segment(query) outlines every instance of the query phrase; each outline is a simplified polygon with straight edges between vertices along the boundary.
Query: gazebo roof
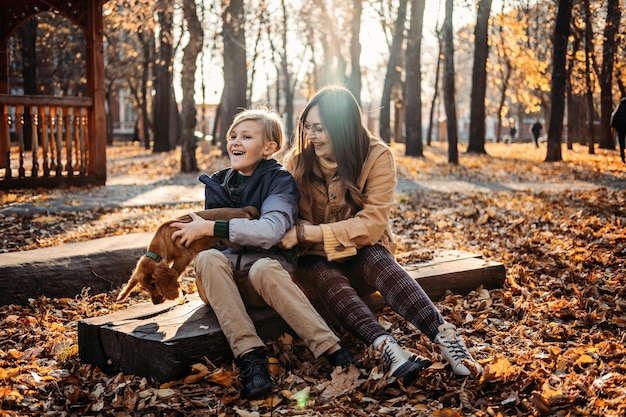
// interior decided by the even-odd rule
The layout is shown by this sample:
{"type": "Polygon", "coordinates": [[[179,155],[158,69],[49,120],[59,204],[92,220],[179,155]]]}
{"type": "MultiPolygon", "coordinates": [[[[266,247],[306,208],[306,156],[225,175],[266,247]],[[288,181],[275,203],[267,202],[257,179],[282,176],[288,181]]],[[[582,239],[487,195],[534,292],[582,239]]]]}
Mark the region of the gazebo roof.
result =
{"type": "Polygon", "coordinates": [[[42,12],[51,12],[60,13],[72,21],[85,31],[88,25],[87,19],[89,8],[94,6],[100,7],[109,0],[4,0],[0,0],[0,42],[6,41],[20,24],[32,16],[42,12]]]}

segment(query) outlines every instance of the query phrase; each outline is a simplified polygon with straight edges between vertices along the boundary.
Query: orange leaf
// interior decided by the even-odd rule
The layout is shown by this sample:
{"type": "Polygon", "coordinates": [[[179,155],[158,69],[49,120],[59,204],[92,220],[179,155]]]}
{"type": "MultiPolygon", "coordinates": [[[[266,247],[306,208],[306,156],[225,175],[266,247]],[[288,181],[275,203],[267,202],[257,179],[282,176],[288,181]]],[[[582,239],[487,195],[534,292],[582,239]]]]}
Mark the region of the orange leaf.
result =
{"type": "Polygon", "coordinates": [[[233,380],[232,376],[230,373],[223,370],[218,371],[211,374],[210,379],[212,382],[225,387],[230,387],[232,386],[234,381],[233,380]]]}

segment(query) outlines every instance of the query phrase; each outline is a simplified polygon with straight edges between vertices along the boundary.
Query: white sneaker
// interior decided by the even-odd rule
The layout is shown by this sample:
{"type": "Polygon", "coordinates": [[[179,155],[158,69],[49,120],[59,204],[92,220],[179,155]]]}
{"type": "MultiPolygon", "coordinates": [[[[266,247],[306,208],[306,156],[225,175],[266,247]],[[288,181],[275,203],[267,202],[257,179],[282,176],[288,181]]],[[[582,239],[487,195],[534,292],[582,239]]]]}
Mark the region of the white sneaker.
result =
{"type": "Polygon", "coordinates": [[[448,361],[454,374],[458,376],[475,376],[480,375],[483,371],[482,367],[471,355],[467,349],[462,338],[456,334],[456,327],[449,323],[445,323],[438,327],[439,332],[435,339],[435,343],[438,345],[444,358],[448,361]]]}
{"type": "Polygon", "coordinates": [[[421,357],[417,355],[413,354],[399,346],[396,341],[392,336],[382,336],[374,342],[374,347],[381,352],[382,359],[389,364],[391,377],[395,379],[402,378],[405,385],[410,384],[419,374],[422,370],[428,367],[433,363],[429,360],[421,357]]]}

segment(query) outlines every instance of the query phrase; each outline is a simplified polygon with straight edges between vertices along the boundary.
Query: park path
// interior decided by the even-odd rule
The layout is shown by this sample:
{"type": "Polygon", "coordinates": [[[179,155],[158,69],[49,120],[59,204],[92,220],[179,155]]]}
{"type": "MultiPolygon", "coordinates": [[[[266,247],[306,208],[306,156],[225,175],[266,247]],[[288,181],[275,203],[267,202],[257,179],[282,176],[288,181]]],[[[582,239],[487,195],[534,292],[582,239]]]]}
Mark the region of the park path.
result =
{"type": "MultiPolygon", "coordinates": [[[[54,213],[97,209],[102,208],[127,208],[154,205],[174,205],[184,203],[195,203],[202,205],[204,198],[204,187],[197,179],[197,174],[182,174],[169,178],[157,180],[144,180],[128,175],[117,175],[109,179],[106,186],[71,190],[63,193],[59,193],[43,202],[39,201],[14,203],[0,208],[0,215],[30,215],[40,213],[54,213]]],[[[485,182],[465,180],[413,180],[401,177],[398,181],[397,194],[406,194],[419,191],[426,191],[468,194],[479,192],[509,191],[514,192],[562,192],[570,190],[595,190],[604,185],[581,181],[563,183],[559,182],[546,183],[530,182],[485,182]]]]}

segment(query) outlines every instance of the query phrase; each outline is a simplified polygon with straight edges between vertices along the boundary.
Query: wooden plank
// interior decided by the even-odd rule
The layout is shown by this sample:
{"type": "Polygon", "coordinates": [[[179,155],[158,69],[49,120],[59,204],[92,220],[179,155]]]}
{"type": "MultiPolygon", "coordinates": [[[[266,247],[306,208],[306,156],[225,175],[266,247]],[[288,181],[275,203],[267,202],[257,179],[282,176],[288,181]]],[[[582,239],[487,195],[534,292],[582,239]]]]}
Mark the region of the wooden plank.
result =
{"type": "MultiPolygon", "coordinates": [[[[454,250],[442,250],[434,252],[431,259],[422,262],[416,263],[409,263],[403,266],[407,269],[426,266],[431,265],[435,265],[448,262],[471,258],[483,258],[480,254],[470,252],[454,250]]],[[[401,263],[406,254],[401,254],[397,257],[401,263]]]]}
{"type": "Polygon", "coordinates": [[[502,286],[505,280],[506,274],[505,268],[502,263],[490,261],[486,261],[480,258],[467,258],[458,260],[429,265],[415,267],[411,266],[405,267],[411,276],[417,280],[425,291],[433,300],[437,300],[441,298],[447,290],[461,294],[466,294],[482,285],[484,287],[488,289],[498,288],[502,286]]]}
{"type": "MultiPolygon", "coordinates": [[[[481,286],[487,289],[501,288],[506,278],[506,269],[502,263],[491,261],[486,261],[478,257],[466,257],[462,256],[458,259],[442,261],[433,260],[425,264],[406,265],[405,268],[410,275],[418,281],[420,285],[433,301],[440,300],[447,291],[465,295],[481,286]]],[[[372,311],[380,311],[388,304],[378,292],[363,297],[372,311]]]]}
{"type": "MultiPolygon", "coordinates": [[[[105,316],[81,320],[78,327],[79,350],[81,361],[98,366],[104,371],[109,373],[122,372],[146,377],[158,383],[179,379],[190,372],[191,365],[202,361],[205,357],[212,361],[232,357],[230,349],[213,312],[196,294],[190,294],[183,305],[174,301],[155,306],[150,303],[137,304],[124,311],[105,316]]],[[[260,337],[265,340],[275,340],[286,331],[290,331],[289,327],[270,307],[261,309],[251,309],[249,313],[254,322],[260,337]]]]}
{"type": "Polygon", "coordinates": [[[69,96],[62,97],[33,95],[16,95],[0,94],[0,104],[34,106],[75,106],[89,107],[93,106],[93,98],[89,97],[69,96]]]}
{"type": "MultiPolygon", "coordinates": [[[[190,366],[205,357],[211,360],[231,357],[231,353],[225,338],[211,309],[202,302],[196,294],[190,294],[183,305],[172,301],[157,306],[147,303],[131,306],[126,310],[109,315],[81,320],[78,327],[79,353],[82,361],[96,365],[108,373],[122,372],[146,377],[156,382],[163,382],[178,379],[190,372],[190,366]]],[[[458,293],[466,293],[479,287],[492,288],[500,287],[505,281],[505,269],[502,263],[482,260],[479,255],[465,252],[447,251],[436,254],[430,261],[406,266],[411,276],[417,279],[431,298],[438,299],[448,290],[458,293]]],[[[265,340],[274,340],[286,331],[291,331],[285,322],[270,308],[262,309],[251,309],[250,313],[259,334],[265,340]]],[[[364,299],[375,312],[387,305],[379,294],[373,294],[364,299]]],[[[322,315],[329,317],[316,305],[322,315]]]]}
{"type": "Polygon", "coordinates": [[[84,287],[89,287],[91,294],[110,291],[117,288],[128,280],[138,260],[144,253],[153,233],[144,233],[113,237],[21,252],[0,253],[0,305],[13,304],[27,304],[29,298],[35,298],[44,295],[50,298],[73,297],[81,293],[84,287]]]}

